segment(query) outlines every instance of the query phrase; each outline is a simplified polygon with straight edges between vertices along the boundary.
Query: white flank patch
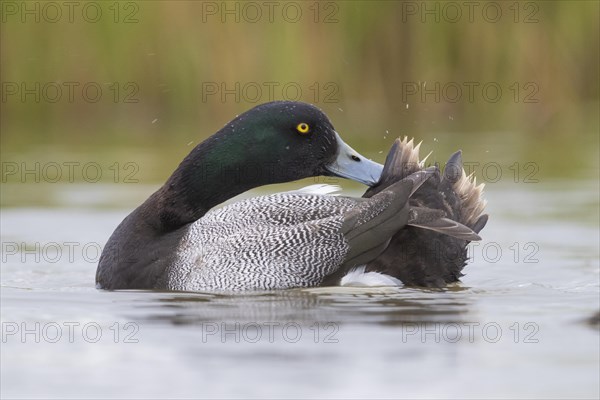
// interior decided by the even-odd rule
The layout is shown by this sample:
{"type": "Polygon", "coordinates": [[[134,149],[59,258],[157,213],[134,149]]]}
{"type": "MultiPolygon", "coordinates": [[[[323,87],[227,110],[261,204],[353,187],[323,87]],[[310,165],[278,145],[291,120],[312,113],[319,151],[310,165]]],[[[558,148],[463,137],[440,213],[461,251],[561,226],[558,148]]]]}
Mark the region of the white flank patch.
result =
{"type": "Polygon", "coordinates": [[[289,193],[297,193],[317,195],[336,195],[342,190],[340,186],[335,185],[323,184],[313,184],[315,185],[310,185],[300,189],[288,192],[289,193]]]}
{"type": "Polygon", "coordinates": [[[354,268],[341,279],[340,286],[369,286],[367,287],[376,286],[403,286],[402,282],[394,277],[376,272],[369,272],[365,273],[365,265],[354,268]]]}

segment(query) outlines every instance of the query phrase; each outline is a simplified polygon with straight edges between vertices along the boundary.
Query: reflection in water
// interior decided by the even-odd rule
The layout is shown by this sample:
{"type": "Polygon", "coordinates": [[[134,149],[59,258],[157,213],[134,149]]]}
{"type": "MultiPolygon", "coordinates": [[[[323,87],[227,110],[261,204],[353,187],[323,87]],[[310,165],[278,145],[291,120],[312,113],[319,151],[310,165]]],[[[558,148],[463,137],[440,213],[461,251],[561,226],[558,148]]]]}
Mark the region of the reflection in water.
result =
{"type": "Polygon", "coordinates": [[[591,326],[597,328],[597,329],[600,328],[600,311],[599,311],[587,319],[587,323],[591,326]]]}
{"type": "Polygon", "coordinates": [[[218,294],[186,293],[166,293],[155,302],[138,306],[144,309],[144,321],[161,323],[169,322],[175,325],[191,325],[213,322],[235,323],[292,322],[307,326],[316,323],[345,323],[396,326],[400,326],[407,323],[460,323],[468,321],[471,302],[468,289],[456,285],[450,289],[440,290],[429,290],[398,288],[333,288],[301,289],[261,293],[228,295],[218,294]]]}

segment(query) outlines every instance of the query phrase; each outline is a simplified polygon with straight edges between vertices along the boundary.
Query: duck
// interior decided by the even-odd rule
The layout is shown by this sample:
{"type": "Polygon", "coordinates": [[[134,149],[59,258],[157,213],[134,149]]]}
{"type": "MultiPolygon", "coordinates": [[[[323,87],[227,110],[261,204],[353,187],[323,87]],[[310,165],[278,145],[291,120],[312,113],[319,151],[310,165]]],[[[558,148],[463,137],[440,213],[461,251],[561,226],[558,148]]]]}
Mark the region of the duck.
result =
{"type": "MultiPolygon", "coordinates": [[[[408,225],[395,233],[384,251],[377,257],[367,263],[353,267],[350,271],[341,269],[327,279],[328,285],[357,286],[408,286],[440,289],[459,282],[468,261],[468,245],[473,239],[478,240],[473,233],[479,234],[488,222],[489,215],[484,213],[487,202],[484,198],[484,182],[478,185],[475,175],[467,176],[462,163],[462,151],[458,150],[450,156],[442,173],[438,163],[429,168],[432,172],[430,177],[409,199],[410,212],[415,214],[424,209],[436,210],[438,214],[434,221],[418,226],[408,225]]],[[[380,181],[366,190],[363,197],[371,198],[395,183],[417,172],[424,170],[426,161],[432,153],[421,159],[419,154],[421,143],[414,145],[414,139],[396,139],[387,157],[380,181]]]]}
{"type": "Polygon", "coordinates": [[[108,290],[133,289],[181,291],[228,291],[271,290],[320,286],[330,281],[337,273],[367,265],[382,254],[396,233],[409,225],[425,229],[437,229],[444,234],[478,241],[479,235],[459,222],[451,226],[437,219],[446,219],[438,210],[422,207],[416,213],[408,200],[436,173],[436,168],[422,168],[378,187],[384,166],[361,155],[344,142],[325,113],[313,105],[291,101],[276,101],[259,105],[236,117],[217,132],[196,146],[183,160],[164,184],[120,223],[108,240],[101,254],[96,273],[96,287],[108,290]],[[299,190],[254,197],[221,207],[217,206],[243,192],[261,186],[317,176],[334,176],[353,180],[378,189],[372,196],[356,197],[333,195],[330,186],[318,185],[299,190]],[[436,224],[446,226],[441,231],[436,224]]]}

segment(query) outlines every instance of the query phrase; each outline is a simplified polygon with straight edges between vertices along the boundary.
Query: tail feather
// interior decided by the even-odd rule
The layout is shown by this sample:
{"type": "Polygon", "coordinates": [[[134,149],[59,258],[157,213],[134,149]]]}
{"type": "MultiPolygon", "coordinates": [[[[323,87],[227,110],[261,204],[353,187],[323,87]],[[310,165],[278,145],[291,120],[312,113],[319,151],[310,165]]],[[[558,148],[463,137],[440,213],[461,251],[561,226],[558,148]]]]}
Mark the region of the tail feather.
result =
{"type": "Polygon", "coordinates": [[[477,185],[476,177],[472,175],[467,176],[463,168],[461,176],[457,182],[453,184],[453,188],[461,200],[461,221],[467,225],[472,226],[476,223],[485,208],[487,202],[482,196],[485,185],[484,183],[477,185]]]}
{"type": "Polygon", "coordinates": [[[419,156],[420,143],[415,146],[412,138],[410,142],[406,136],[401,140],[395,140],[388,154],[380,180],[378,184],[367,191],[367,195],[362,197],[371,197],[383,190],[392,184],[398,181],[408,177],[416,172],[421,171],[423,166],[420,165],[419,156]]]}
{"type": "Polygon", "coordinates": [[[471,241],[476,241],[481,240],[481,237],[472,229],[460,223],[447,218],[445,218],[445,214],[442,210],[438,210],[421,207],[411,207],[409,214],[409,218],[408,225],[430,230],[459,239],[471,241]]]}
{"type": "Polygon", "coordinates": [[[449,159],[445,167],[443,179],[453,184],[459,181],[463,172],[462,156],[462,152],[463,151],[459,150],[453,154],[449,159]]]}
{"type": "MultiPolygon", "coordinates": [[[[450,157],[442,175],[437,167],[432,167],[431,177],[423,182],[418,190],[414,190],[409,199],[409,220],[404,228],[398,231],[392,238],[386,249],[375,259],[367,263],[366,271],[383,273],[399,279],[406,285],[437,287],[456,281],[462,276],[462,270],[466,264],[467,256],[466,246],[469,241],[482,239],[478,234],[487,223],[488,216],[483,213],[486,203],[483,197],[483,184],[478,186],[474,177],[465,175],[462,160],[462,152],[459,150],[450,157]]],[[[419,160],[420,143],[415,146],[414,141],[405,137],[395,141],[387,157],[380,183],[367,191],[363,197],[371,197],[385,190],[390,185],[424,169],[424,160],[419,160]]]]}
{"type": "Polygon", "coordinates": [[[473,226],[472,229],[477,233],[478,233],[484,228],[487,223],[488,219],[488,215],[486,214],[482,215],[481,215],[477,221],[473,226]]]}

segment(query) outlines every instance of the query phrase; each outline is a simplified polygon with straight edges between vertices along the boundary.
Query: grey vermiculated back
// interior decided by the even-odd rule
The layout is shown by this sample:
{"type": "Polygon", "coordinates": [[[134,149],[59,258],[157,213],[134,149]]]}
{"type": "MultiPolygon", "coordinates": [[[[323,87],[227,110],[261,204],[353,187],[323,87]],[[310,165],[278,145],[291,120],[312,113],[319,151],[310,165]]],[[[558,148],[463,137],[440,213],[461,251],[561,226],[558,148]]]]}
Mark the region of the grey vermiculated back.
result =
{"type": "Polygon", "coordinates": [[[383,251],[391,236],[405,225],[408,219],[408,198],[414,186],[413,181],[423,183],[426,177],[413,178],[395,183],[370,199],[342,197],[296,192],[281,193],[245,200],[210,212],[187,228],[174,252],[175,256],[166,268],[167,288],[171,290],[204,291],[223,290],[228,291],[280,289],[321,285],[328,277],[355,265],[354,260],[369,261],[383,251]]]}
{"type": "Polygon", "coordinates": [[[315,286],[321,282],[324,276],[331,273],[342,264],[349,248],[348,243],[340,229],[344,221],[344,214],[361,205],[365,200],[343,197],[314,195],[289,192],[249,199],[209,212],[202,218],[189,226],[187,233],[183,235],[174,260],[168,268],[168,290],[260,290],[315,286]]]}

